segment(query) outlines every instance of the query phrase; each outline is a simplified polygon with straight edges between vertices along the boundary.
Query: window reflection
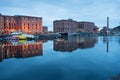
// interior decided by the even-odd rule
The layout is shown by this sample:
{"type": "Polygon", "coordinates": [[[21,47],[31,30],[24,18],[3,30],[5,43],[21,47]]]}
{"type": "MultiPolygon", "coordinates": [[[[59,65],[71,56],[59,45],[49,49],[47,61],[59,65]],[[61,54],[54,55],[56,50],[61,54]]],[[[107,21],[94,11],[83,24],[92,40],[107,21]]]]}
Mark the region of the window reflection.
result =
{"type": "Polygon", "coordinates": [[[21,40],[17,42],[11,41],[13,42],[8,41],[10,42],[1,42],[0,45],[0,61],[4,60],[2,59],[13,58],[23,58],[35,56],[42,55],[43,51],[42,47],[43,49],[42,42],[40,41],[21,41],[21,40]]]}
{"type": "Polygon", "coordinates": [[[98,37],[68,37],[67,39],[65,38],[58,39],[54,41],[54,50],[56,51],[67,52],[71,52],[77,49],[83,49],[90,48],[94,47],[95,43],[98,41],[97,38],[98,37]]]}

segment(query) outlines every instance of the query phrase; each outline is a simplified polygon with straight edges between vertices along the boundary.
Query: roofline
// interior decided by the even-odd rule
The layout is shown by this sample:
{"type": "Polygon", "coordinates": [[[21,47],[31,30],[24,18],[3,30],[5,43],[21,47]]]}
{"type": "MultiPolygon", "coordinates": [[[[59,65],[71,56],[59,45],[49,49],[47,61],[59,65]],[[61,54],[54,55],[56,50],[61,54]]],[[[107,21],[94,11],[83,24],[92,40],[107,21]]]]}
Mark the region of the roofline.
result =
{"type": "Polygon", "coordinates": [[[26,17],[37,18],[41,18],[43,17],[38,17],[32,16],[20,15],[14,15],[14,17],[26,17]]]}
{"type": "Polygon", "coordinates": [[[9,17],[26,17],[37,18],[41,18],[43,17],[38,17],[32,16],[20,15],[16,15],[12,16],[8,15],[3,15],[0,13],[1,16],[6,17],[4,16],[9,17]]]}

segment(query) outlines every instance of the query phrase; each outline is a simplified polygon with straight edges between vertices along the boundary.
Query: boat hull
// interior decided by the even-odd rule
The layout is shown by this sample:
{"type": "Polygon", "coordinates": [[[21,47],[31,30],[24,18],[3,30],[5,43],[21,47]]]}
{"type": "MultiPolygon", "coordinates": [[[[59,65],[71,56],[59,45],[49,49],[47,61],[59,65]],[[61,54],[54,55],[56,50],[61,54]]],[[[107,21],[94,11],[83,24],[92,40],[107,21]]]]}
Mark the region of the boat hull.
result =
{"type": "Polygon", "coordinates": [[[27,37],[25,36],[20,35],[18,36],[19,40],[27,40],[27,37]]]}

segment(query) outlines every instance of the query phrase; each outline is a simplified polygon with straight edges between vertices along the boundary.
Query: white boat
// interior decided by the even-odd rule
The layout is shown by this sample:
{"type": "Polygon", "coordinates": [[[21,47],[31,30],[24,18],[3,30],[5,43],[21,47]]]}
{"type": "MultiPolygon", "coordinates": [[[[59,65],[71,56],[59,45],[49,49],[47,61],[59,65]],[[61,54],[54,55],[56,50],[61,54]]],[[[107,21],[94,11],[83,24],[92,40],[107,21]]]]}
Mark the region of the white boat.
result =
{"type": "Polygon", "coordinates": [[[23,32],[19,31],[16,31],[12,32],[9,34],[13,36],[11,37],[18,37],[18,39],[23,40],[30,39],[34,39],[36,37],[34,35],[30,34],[24,34],[23,32]]]}

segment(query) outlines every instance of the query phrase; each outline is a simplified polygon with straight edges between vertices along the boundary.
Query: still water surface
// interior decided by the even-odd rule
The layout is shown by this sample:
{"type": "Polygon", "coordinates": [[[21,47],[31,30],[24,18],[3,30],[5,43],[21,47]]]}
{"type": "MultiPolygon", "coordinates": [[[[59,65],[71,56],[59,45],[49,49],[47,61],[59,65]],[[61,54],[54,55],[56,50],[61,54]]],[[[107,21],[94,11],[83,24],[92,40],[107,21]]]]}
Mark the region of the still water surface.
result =
{"type": "Polygon", "coordinates": [[[25,40],[19,41],[14,41],[0,42],[0,80],[120,80],[120,37],[118,36],[113,36],[109,37],[72,37],[61,39],[49,40],[29,41],[23,41],[25,40]]]}

